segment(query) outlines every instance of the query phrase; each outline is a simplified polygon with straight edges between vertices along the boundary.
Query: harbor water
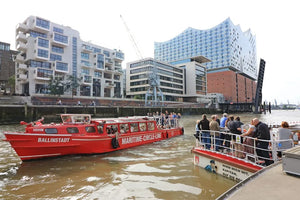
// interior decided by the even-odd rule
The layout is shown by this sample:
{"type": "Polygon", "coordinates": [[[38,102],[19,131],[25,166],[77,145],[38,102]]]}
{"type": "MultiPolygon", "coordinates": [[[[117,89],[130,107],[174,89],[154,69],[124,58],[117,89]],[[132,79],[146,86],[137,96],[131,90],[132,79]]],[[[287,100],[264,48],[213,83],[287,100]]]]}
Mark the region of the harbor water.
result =
{"type": "MultiPolygon", "coordinates": [[[[19,159],[14,151],[7,142],[0,140],[0,199],[10,200],[25,199],[64,199],[68,200],[87,199],[206,199],[214,199],[237,183],[236,182],[206,171],[193,165],[193,158],[191,150],[195,143],[194,132],[196,120],[201,119],[201,115],[183,116],[180,123],[184,126],[185,131],[185,135],[167,140],[115,152],[97,155],[87,155],[68,156],[56,158],[23,162],[19,159]]],[[[270,114],[253,115],[252,113],[239,114],[242,122],[249,124],[251,119],[255,117],[266,123],[279,123],[282,121],[294,122],[300,120],[300,110],[292,111],[274,111],[270,114]]],[[[0,127],[0,139],[4,139],[3,131],[23,131],[24,127],[20,125],[6,125],[0,127]]]]}

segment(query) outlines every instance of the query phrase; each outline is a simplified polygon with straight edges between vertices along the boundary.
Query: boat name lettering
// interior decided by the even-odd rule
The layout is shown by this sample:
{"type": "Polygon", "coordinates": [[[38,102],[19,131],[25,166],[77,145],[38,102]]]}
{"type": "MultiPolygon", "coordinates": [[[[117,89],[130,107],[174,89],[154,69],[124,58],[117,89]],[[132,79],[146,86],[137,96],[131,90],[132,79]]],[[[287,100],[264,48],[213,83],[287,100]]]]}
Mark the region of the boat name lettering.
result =
{"type": "Polygon", "coordinates": [[[70,138],[38,138],[38,142],[43,143],[66,143],[70,141],[70,138]]]}
{"type": "Polygon", "coordinates": [[[142,135],[138,136],[128,137],[122,138],[122,144],[127,144],[139,142],[151,140],[158,139],[162,138],[161,137],[161,133],[154,133],[152,134],[142,135]]]}

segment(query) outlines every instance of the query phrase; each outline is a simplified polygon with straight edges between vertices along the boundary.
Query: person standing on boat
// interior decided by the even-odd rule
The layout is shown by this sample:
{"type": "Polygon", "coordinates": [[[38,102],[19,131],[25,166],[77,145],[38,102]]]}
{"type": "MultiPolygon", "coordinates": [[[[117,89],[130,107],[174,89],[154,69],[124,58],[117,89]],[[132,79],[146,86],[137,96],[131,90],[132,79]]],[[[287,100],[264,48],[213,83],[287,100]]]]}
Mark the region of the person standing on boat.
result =
{"type": "Polygon", "coordinates": [[[202,119],[199,124],[199,130],[203,131],[202,132],[201,136],[202,140],[202,141],[205,145],[206,150],[207,149],[210,149],[211,145],[210,134],[209,129],[210,131],[209,126],[209,120],[208,122],[207,117],[204,113],[202,116],[202,119]]]}
{"type": "Polygon", "coordinates": [[[257,146],[256,152],[259,157],[260,158],[264,159],[266,166],[267,166],[273,163],[272,159],[271,161],[270,158],[268,149],[269,143],[269,141],[261,141],[264,140],[270,140],[270,132],[268,126],[264,123],[260,122],[259,119],[255,118],[253,120],[253,124],[254,124],[256,128],[254,136],[255,137],[257,138],[256,143],[256,148],[257,146]]]}
{"type": "Polygon", "coordinates": [[[249,125],[249,129],[246,131],[248,132],[246,132],[241,135],[242,137],[247,136],[247,138],[244,138],[243,145],[244,143],[244,150],[245,152],[253,155],[254,154],[254,150],[253,145],[254,147],[254,142],[253,138],[250,138],[254,136],[255,128],[254,123],[253,125],[253,120],[251,120],[251,124],[249,125]]]}
{"type": "Polygon", "coordinates": [[[197,138],[197,140],[201,139],[199,138],[200,134],[200,120],[197,120],[196,123],[195,128],[195,132],[197,132],[193,135],[197,138]]]}
{"type": "Polygon", "coordinates": [[[215,151],[218,151],[221,144],[220,137],[220,132],[219,134],[220,128],[219,123],[217,121],[217,117],[216,115],[212,115],[211,119],[212,119],[209,125],[209,127],[211,131],[210,130],[210,135],[213,139],[215,146],[215,151]]]}
{"type": "MultiPolygon", "coordinates": [[[[278,147],[283,151],[285,150],[293,147],[293,143],[292,138],[293,140],[293,135],[290,129],[289,130],[289,125],[286,121],[282,121],[281,126],[278,130],[278,138],[279,142],[278,147]]],[[[281,157],[282,155],[281,151],[278,151],[278,157],[281,157]]]]}
{"type": "MultiPolygon", "coordinates": [[[[220,121],[220,131],[225,131],[225,124],[228,118],[227,117],[227,113],[223,113],[223,115],[220,121]]],[[[223,142],[225,138],[225,135],[222,133],[220,133],[220,137],[221,145],[222,147],[220,148],[224,148],[223,142]]]]}

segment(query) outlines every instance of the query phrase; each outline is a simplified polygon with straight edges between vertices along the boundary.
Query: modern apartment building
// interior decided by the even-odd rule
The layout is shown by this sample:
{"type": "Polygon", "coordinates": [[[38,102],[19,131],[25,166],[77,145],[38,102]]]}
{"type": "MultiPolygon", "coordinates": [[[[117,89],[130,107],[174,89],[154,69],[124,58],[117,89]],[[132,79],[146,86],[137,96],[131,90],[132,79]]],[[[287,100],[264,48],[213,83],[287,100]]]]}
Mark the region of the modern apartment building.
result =
{"type": "Polygon", "coordinates": [[[183,72],[184,70],[180,68],[163,62],[157,61],[152,58],[146,58],[144,59],[127,63],[126,70],[126,93],[127,97],[131,98],[138,97],[144,99],[148,90],[150,86],[149,80],[149,76],[155,73],[159,82],[160,88],[162,92],[164,97],[164,101],[181,101],[184,94],[184,76],[183,72]]]}
{"type": "Polygon", "coordinates": [[[29,16],[23,23],[19,23],[16,28],[16,49],[21,52],[16,56],[16,93],[21,94],[28,94],[28,95],[49,93],[49,81],[55,77],[59,77],[62,83],[58,86],[62,88],[64,84],[68,79],[68,77],[78,78],[80,86],[74,91],[64,91],[64,95],[70,95],[83,96],[106,97],[123,97],[123,89],[122,78],[123,74],[121,64],[124,59],[124,54],[121,50],[110,49],[87,42],[81,40],[79,32],[67,26],[60,25],[36,16],[29,16]]]}
{"type": "Polygon", "coordinates": [[[210,62],[210,60],[202,56],[198,56],[196,57],[188,58],[183,60],[179,60],[169,63],[183,69],[184,81],[185,84],[184,93],[186,97],[189,96],[191,97],[199,95],[206,95],[207,93],[207,72],[206,67],[202,64],[209,62],[210,62]]]}
{"type": "Polygon", "coordinates": [[[257,77],[256,38],[249,30],[243,32],[240,27],[233,24],[229,18],[218,25],[210,29],[204,30],[189,28],[177,36],[165,42],[155,42],[154,47],[155,59],[166,62],[171,63],[178,60],[183,60],[190,57],[201,55],[212,61],[203,64],[207,67],[207,93],[223,93],[227,102],[250,102],[254,98],[252,94],[255,94],[255,81],[257,77]]]}
{"type": "Polygon", "coordinates": [[[10,44],[2,42],[0,42],[0,94],[10,94],[14,93],[14,89],[13,85],[9,84],[9,80],[15,73],[15,61],[14,63],[13,58],[17,53],[17,52],[10,49],[10,44]]]}

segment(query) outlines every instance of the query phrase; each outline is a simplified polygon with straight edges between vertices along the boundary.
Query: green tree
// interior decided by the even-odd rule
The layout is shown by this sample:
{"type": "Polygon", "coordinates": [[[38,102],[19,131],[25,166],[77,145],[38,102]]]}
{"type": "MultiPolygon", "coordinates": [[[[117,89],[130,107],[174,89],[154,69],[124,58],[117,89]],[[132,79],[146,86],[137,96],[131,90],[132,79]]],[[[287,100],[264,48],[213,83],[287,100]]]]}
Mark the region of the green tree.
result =
{"type": "Polygon", "coordinates": [[[64,91],[63,90],[64,86],[63,88],[63,82],[61,77],[57,76],[51,76],[50,79],[49,87],[50,95],[58,95],[58,96],[62,95],[64,91]]]}
{"type": "Polygon", "coordinates": [[[76,76],[69,75],[69,77],[68,75],[64,84],[64,91],[71,91],[72,95],[72,99],[73,97],[73,96],[77,94],[77,89],[80,85],[82,81],[82,78],[74,77],[76,76]]]}

